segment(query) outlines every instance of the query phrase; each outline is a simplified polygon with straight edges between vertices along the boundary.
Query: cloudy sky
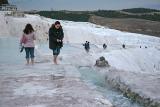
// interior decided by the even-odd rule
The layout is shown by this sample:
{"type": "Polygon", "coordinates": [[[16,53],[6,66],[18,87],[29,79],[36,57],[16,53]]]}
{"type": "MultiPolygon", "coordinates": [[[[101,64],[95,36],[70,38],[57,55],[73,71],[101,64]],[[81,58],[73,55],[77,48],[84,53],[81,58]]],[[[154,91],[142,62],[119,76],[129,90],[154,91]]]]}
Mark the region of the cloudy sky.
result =
{"type": "Polygon", "coordinates": [[[160,0],[8,0],[11,4],[15,4],[17,5],[19,9],[26,10],[52,10],[50,9],[59,10],[89,10],[106,9],[115,10],[119,9],[130,8],[142,7],[147,8],[159,9],[160,11],[160,0]]]}

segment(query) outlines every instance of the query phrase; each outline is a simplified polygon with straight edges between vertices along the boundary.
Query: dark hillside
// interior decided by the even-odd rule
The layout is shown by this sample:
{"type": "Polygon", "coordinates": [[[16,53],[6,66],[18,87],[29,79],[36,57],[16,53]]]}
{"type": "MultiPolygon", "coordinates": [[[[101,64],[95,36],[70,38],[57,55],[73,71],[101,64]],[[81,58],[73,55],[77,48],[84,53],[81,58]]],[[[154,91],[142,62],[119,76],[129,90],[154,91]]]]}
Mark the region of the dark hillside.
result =
{"type": "Polygon", "coordinates": [[[0,5],[4,4],[8,4],[8,0],[0,0],[0,5]]]}

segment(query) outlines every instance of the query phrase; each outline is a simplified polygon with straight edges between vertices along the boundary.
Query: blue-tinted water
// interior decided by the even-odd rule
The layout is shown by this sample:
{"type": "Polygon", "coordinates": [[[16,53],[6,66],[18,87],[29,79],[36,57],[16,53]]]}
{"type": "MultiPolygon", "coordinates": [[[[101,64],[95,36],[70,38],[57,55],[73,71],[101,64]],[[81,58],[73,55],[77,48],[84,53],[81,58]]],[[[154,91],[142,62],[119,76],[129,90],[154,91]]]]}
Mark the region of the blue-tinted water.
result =
{"type": "MultiPolygon", "coordinates": [[[[64,44],[62,48],[61,47],[61,52],[64,54],[71,54],[75,52],[80,51],[80,49],[83,50],[83,46],[79,44],[73,44],[75,45],[71,44],[64,44]]],[[[52,53],[52,52],[49,48],[49,43],[47,42],[43,43],[41,43],[38,45],[38,49],[42,51],[44,52],[42,53],[52,53]]]]}
{"type": "Polygon", "coordinates": [[[125,97],[124,97],[122,93],[116,89],[115,89],[108,84],[105,80],[105,75],[102,74],[95,70],[95,69],[87,67],[81,67],[80,70],[80,72],[82,76],[81,76],[83,80],[84,80],[90,84],[91,84],[96,87],[95,88],[95,89],[103,94],[115,107],[144,107],[136,103],[125,97]]]}
{"type": "Polygon", "coordinates": [[[19,40],[18,38],[14,38],[11,37],[7,38],[0,38],[0,64],[14,64],[12,65],[17,64],[22,64],[23,62],[23,65],[25,60],[25,56],[24,52],[22,53],[20,53],[19,46],[19,40]]]}
{"type": "MultiPolygon", "coordinates": [[[[24,65],[25,63],[25,49],[21,54],[20,51],[19,46],[20,48],[19,38],[11,37],[7,37],[5,38],[0,38],[0,65],[9,64],[9,65],[22,64],[24,65]]],[[[61,51],[64,54],[70,54],[78,51],[79,47],[81,48],[83,46],[76,45],[78,46],[73,46],[69,44],[64,44],[64,45],[61,51]]],[[[48,42],[44,43],[41,43],[36,46],[38,46],[38,50],[43,54],[48,54],[52,55],[52,51],[49,49],[48,42]]],[[[35,50],[35,58],[37,54],[37,50],[35,50]]]]}

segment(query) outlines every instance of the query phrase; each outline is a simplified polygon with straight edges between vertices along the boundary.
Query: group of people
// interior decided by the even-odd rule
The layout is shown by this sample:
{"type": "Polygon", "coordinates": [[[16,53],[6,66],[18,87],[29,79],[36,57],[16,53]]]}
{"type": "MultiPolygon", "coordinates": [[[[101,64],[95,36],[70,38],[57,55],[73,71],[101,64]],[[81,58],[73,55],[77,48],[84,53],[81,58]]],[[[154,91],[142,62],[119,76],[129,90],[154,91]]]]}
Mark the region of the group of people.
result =
{"type": "Polygon", "coordinates": [[[88,51],[89,53],[90,47],[90,42],[86,41],[83,45],[87,53],[88,51]]]}
{"type": "MultiPolygon", "coordinates": [[[[50,27],[49,32],[49,47],[53,52],[53,60],[54,64],[58,64],[57,62],[57,58],[60,53],[60,51],[63,46],[63,42],[64,34],[63,29],[60,22],[58,21],[57,21],[50,27]]],[[[23,31],[23,36],[21,37],[20,44],[24,47],[26,54],[26,61],[28,66],[30,63],[30,61],[33,66],[34,64],[34,49],[35,47],[34,40],[36,40],[36,36],[35,35],[34,30],[31,24],[27,24],[25,27],[25,29],[23,31]]],[[[88,51],[89,53],[90,47],[90,42],[88,41],[86,41],[83,45],[87,53],[88,51]]],[[[105,48],[106,50],[107,46],[104,42],[103,47],[104,50],[105,48]]],[[[122,47],[125,48],[125,46],[123,43],[122,47]]]]}
{"type": "MultiPolygon", "coordinates": [[[[63,40],[64,36],[63,29],[59,21],[57,21],[50,27],[49,32],[49,47],[53,52],[53,60],[54,64],[58,64],[57,62],[57,58],[60,53],[60,50],[63,46],[63,40]]],[[[35,35],[34,30],[31,24],[27,24],[25,27],[25,29],[23,31],[23,36],[21,37],[20,44],[24,47],[26,54],[26,61],[28,66],[30,63],[30,61],[33,66],[34,64],[34,49],[35,47],[34,40],[36,40],[36,36],[35,35]]]]}
{"type": "MultiPolygon", "coordinates": [[[[91,42],[87,41],[83,44],[85,51],[86,49],[87,54],[89,52],[90,48],[90,43],[91,42]]],[[[107,46],[104,42],[103,47],[104,50],[105,48],[106,50],[107,46]]]]}

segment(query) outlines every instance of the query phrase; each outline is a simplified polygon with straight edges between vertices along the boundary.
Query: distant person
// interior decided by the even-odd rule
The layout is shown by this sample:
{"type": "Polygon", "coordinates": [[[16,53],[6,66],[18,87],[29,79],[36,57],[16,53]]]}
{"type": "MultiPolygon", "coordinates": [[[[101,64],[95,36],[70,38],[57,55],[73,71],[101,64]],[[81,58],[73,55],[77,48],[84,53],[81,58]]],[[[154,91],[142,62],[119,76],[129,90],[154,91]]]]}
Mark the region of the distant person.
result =
{"type": "Polygon", "coordinates": [[[105,48],[106,50],[107,46],[104,42],[103,47],[104,50],[105,48]]]}
{"type": "Polygon", "coordinates": [[[27,24],[25,27],[25,29],[23,31],[23,35],[21,39],[20,43],[23,44],[24,48],[25,48],[26,56],[27,65],[29,65],[29,62],[31,58],[31,64],[34,65],[34,46],[35,48],[34,40],[36,40],[36,39],[35,35],[34,30],[31,24],[27,24]]]}
{"type": "Polygon", "coordinates": [[[88,42],[87,45],[88,51],[90,48],[90,42],[88,42]]]}
{"type": "Polygon", "coordinates": [[[60,50],[63,46],[63,41],[64,35],[62,27],[59,21],[56,21],[51,27],[49,30],[49,47],[53,52],[53,58],[54,56],[53,60],[54,64],[59,64],[57,62],[57,58],[60,53],[60,50]]]}
{"type": "Polygon", "coordinates": [[[125,50],[126,47],[124,43],[122,46],[122,48],[124,48],[125,50]]]}
{"type": "Polygon", "coordinates": [[[85,45],[84,43],[84,47],[87,53],[88,51],[89,53],[90,46],[90,42],[86,41],[85,45]]]}
{"type": "Polygon", "coordinates": [[[88,45],[86,45],[88,41],[86,41],[83,45],[85,50],[88,48],[86,46],[88,45]]]}

